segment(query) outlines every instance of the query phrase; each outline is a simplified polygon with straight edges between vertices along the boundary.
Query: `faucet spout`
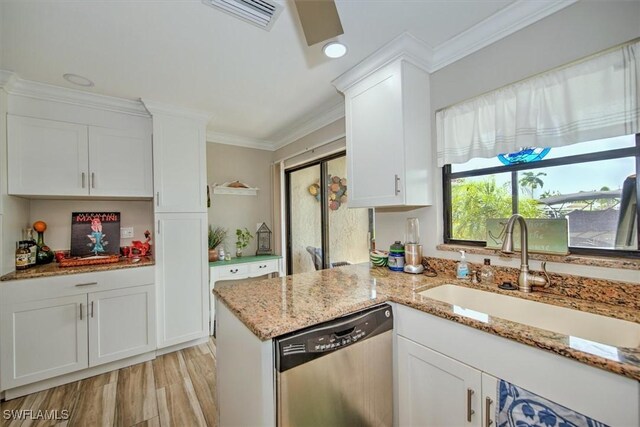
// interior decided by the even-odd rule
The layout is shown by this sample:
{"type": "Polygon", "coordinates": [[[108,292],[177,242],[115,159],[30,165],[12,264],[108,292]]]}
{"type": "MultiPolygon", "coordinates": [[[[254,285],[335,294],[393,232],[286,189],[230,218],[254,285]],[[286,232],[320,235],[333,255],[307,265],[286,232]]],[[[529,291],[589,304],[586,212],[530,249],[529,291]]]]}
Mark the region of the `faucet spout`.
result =
{"type": "Polygon", "coordinates": [[[528,293],[532,292],[534,286],[541,286],[545,288],[550,287],[550,282],[546,270],[546,263],[543,263],[542,266],[545,277],[537,276],[529,273],[528,255],[528,231],[525,219],[519,214],[514,214],[509,219],[505,227],[505,236],[503,242],[501,252],[509,254],[514,252],[513,231],[516,223],[520,224],[520,239],[521,261],[520,272],[518,281],[519,289],[523,292],[528,293]]]}

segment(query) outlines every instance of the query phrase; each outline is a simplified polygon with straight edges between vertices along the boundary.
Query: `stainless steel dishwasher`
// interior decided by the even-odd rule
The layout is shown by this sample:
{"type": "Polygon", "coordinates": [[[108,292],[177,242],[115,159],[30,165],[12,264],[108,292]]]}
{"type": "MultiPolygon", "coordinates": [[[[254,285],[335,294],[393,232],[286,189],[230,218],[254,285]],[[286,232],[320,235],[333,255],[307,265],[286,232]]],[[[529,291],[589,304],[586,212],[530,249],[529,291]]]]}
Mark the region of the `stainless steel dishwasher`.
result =
{"type": "Polygon", "coordinates": [[[392,308],[385,304],[275,339],[276,361],[277,422],[280,427],[392,426],[393,421],[392,362],[392,340],[393,318],[392,308]]]}

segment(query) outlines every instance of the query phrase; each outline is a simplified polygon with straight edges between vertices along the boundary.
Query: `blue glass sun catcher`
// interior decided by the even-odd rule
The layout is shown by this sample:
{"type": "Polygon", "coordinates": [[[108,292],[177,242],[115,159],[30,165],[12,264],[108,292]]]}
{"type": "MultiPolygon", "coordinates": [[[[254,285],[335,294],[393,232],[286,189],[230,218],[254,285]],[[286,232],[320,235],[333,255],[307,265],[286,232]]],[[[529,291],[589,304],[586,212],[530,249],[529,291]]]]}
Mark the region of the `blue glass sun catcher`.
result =
{"type": "Polygon", "coordinates": [[[508,165],[524,163],[528,163],[538,161],[544,158],[549,152],[551,148],[530,147],[526,147],[517,152],[504,154],[499,154],[497,157],[503,164],[508,165]]]}

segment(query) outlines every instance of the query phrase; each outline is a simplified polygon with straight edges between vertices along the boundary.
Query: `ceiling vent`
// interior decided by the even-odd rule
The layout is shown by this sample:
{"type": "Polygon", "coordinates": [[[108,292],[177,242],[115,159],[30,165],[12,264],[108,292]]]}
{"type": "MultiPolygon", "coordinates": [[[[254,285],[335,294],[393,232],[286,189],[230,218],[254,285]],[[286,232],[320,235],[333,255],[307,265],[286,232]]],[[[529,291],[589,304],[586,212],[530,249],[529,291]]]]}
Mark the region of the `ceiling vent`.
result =
{"type": "Polygon", "coordinates": [[[211,6],[252,24],[269,31],[282,9],[282,5],[276,3],[272,1],[258,0],[201,0],[205,4],[211,6]]]}

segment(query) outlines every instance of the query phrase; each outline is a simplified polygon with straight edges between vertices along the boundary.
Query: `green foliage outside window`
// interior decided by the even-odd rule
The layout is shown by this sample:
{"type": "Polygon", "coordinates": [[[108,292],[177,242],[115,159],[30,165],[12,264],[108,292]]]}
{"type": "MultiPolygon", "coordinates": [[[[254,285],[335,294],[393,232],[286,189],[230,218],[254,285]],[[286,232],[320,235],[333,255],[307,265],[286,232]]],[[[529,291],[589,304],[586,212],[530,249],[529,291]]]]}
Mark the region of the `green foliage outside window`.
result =
{"type": "MultiPolygon", "coordinates": [[[[451,185],[452,207],[452,235],[453,239],[482,241],[486,240],[486,219],[491,218],[509,218],[512,214],[512,202],[510,184],[497,185],[494,176],[488,176],[480,180],[472,180],[463,178],[455,180],[451,185]]],[[[537,201],[529,197],[520,197],[518,205],[518,212],[527,218],[542,218],[546,216],[537,201]]]]}

